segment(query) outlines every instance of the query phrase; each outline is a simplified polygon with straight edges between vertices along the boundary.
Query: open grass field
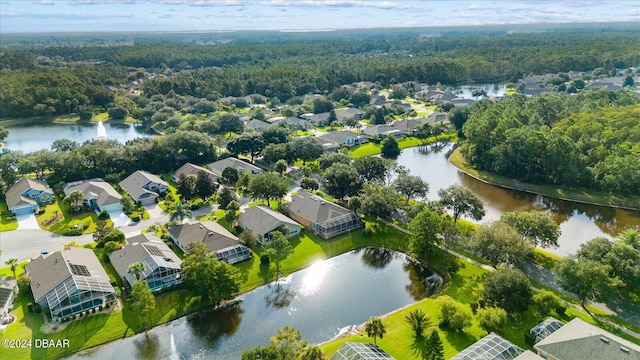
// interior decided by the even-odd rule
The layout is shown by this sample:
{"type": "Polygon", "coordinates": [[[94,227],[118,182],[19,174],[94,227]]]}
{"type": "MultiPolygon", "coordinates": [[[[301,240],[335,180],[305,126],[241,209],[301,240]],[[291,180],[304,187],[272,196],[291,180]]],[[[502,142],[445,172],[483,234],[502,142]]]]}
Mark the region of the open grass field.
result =
{"type": "MultiPolygon", "coordinates": [[[[455,141],[456,137],[455,132],[449,132],[449,133],[441,135],[437,137],[430,137],[425,139],[421,139],[414,137],[406,137],[398,140],[399,147],[402,149],[429,144],[437,141],[455,141]]],[[[359,158],[373,155],[381,153],[381,144],[377,144],[370,142],[365,144],[356,146],[350,149],[350,155],[354,158],[359,158]]]]}
{"type": "Polygon", "coordinates": [[[626,208],[636,210],[640,209],[640,196],[619,196],[614,194],[604,193],[586,189],[557,187],[550,185],[543,185],[527,184],[485,171],[477,170],[470,166],[462,155],[459,149],[456,149],[450,158],[450,162],[455,166],[469,175],[487,183],[508,188],[560,199],[591,204],[626,208]]]}

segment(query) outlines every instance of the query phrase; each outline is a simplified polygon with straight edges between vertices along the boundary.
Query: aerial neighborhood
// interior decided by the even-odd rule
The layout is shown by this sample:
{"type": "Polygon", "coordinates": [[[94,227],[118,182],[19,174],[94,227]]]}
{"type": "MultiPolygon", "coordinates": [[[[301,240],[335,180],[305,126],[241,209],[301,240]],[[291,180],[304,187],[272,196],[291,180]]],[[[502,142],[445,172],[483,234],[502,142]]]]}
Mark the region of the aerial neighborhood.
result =
{"type": "Polygon", "coordinates": [[[201,33],[153,33],[35,36],[12,34],[0,53],[0,254],[0,331],[6,359],[109,358],[141,358],[146,351],[178,358],[298,359],[613,360],[640,359],[640,79],[637,23],[576,30],[570,26],[535,31],[494,29],[424,30],[318,33],[201,33]],[[34,339],[53,344],[47,347],[4,346],[34,339]]]}

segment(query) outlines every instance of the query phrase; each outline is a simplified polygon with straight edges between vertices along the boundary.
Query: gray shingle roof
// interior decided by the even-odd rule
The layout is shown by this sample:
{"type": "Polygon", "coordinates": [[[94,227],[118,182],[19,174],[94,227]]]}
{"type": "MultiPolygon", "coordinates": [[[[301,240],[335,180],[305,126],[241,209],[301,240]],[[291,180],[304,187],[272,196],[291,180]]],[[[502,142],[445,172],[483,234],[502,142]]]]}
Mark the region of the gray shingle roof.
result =
{"type": "Polygon", "coordinates": [[[19,180],[6,191],[5,196],[8,209],[11,209],[17,206],[26,204],[35,205],[36,201],[35,200],[21,195],[21,194],[30,189],[35,189],[44,192],[48,192],[53,194],[53,192],[46,182],[36,179],[24,178],[19,180]]]}
{"type": "Polygon", "coordinates": [[[304,190],[300,190],[296,195],[292,196],[292,199],[291,203],[287,204],[289,213],[294,213],[314,223],[318,224],[328,220],[334,218],[351,213],[351,211],[341,206],[325,200],[304,190]]]}
{"type": "Polygon", "coordinates": [[[208,174],[211,181],[217,183],[218,179],[215,174],[208,169],[200,166],[189,163],[186,163],[178,169],[173,176],[177,181],[179,179],[181,174],[185,174],[186,176],[191,175],[196,175],[200,171],[204,171],[208,174]]]}
{"type": "Polygon", "coordinates": [[[129,266],[137,262],[145,264],[145,269],[140,279],[143,279],[160,267],[174,269],[180,269],[181,260],[162,240],[152,233],[145,233],[129,238],[122,249],[112,252],[109,256],[110,260],[116,271],[121,277],[126,279],[131,285],[135,283],[136,279],[135,275],[128,273],[129,266]]]}
{"type": "Polygon", "coordinates": [[[208,167],[212,173],[219,178],[222,174],[225,168],[230,167],[234,168],[240,173],[245,172],[249,174],[261,174],[265,172],[265,171],[258,167],[254,165],[239,159],[233,157],[229,157],[215,162],[208,165],[208,167]]]}
{"type": "Polygon", "coordinates": [[[94,252],[90,249],[74,247],[50,254],[49,256],[42,255],[34,259],[28,264],[27,269],[28,273],[31,278],[31,287],[36,303],[49,292],[61,283],[70,277],[79,277],[84,278],[84,276],[73,274],[71,269],[71,265],[78,265],[86,267],[91,277],[105,286],[105,282],[110,288],[108,275],[100,263],[94,252]]]}
{"type": "Polygon", "coordinates": [[[204,222],[196,222],[185,224],[174,225],[169,228],[169,232],[172,237],[182,244],[183,248],[187,248],[193,243],[199,241],[204,242],[210,252],[216,252],[223,249],[240,244],[238,238],[216,222],[210,221],[204,222]]]}
{"type": "Polygon", "coordinates": [[[324,141],[332,142],[337,144],[341,144],[344,141],[351,136],[356,137],[356,139],[359,135],[347,130],[340,130],[342,131],[329,132],[323,135],[319,136],[318,137],[318,138],[323,140],[324,141]]]}
{"type": "Polygon", "coordinates": [[[98,178],[79,181],[66,184],[63,189],[64,193],[67,195],[77,190],[83,193],[85,199],[92,197],[96,197],[97,204],[101,207],[112,204],[119,203],[122,197],[111,185],[102,179],[98,178]]]}
{"type": "Polygon", "coordinates": [[[250,229],[260,236],[274,230],[283,224],[295,225],[300,226],[297,222],[278,212],[264,206],[254,206],[248,208],[241,213],[238,219],[240,226],[245,229],[250,229]]]}
{"type": "Polygon", "coordinates": [[[118,184],[133,198],[138,201],[143,198],[150,197],[157,197],[158,195],[156,192],[143,188],[144,185],[151,183],[161,184],[167,186],[169,185],[158,176],[142,170],[138,170],[130,175],[118,184]]]}
{"type": "Polygon", "coordinates": [[[551,355],[555,358],[561,360],[570,360],[574,359],[589,360],[597,360],[601,359],[614,360],[640,360],[640,346],[636,345],[605,330],[584,321],[579,318],[574,319],[539,342],[533,348],[551,355]]]}

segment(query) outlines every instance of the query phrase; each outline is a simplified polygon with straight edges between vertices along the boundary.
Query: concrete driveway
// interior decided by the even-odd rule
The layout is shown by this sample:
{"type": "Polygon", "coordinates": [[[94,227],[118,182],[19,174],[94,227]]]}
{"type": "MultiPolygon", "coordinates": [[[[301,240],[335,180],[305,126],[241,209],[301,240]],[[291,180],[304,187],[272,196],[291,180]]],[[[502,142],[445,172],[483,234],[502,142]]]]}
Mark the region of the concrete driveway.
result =
{"type": "Polygon", "coordinates": [[[112,211],[114,212],[109,212],[110,219],[113,221],[114,225],[115,229],[116,228],[128,225],[131,221],[127,215],[122,211],[112,211]]]}
{"type": "Polygon", "coordinates": [[[17,215],[16,219],[18,223],[18,229],[23,230],[39,230],[40,228],[37,221],[35,214],[25,214],[21,215],[17,215]]]}
{"type": "Polygon", "coordinates": [[[164,215],[167,215],[158,204],[153,204],[155,205],[151,205],[145,206],[145,210],[149,213],[150,219],[153,219],[158,218],[164,215]]]}

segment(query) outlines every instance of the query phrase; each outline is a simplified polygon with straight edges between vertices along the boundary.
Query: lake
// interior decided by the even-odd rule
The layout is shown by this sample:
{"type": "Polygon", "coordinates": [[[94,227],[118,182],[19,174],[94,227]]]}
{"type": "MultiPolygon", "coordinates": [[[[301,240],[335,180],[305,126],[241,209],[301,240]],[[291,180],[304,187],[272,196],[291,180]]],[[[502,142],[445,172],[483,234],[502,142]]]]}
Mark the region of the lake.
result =
{"type": "Polygon", "coordinates": [[[609,207],[583,204],[551,198],[544,196],[506,189],[484,183],[473,178],[460,171],[448,162],[446,155],[454,144],[449,144],[436,150],[432,145],[427,152],[423,152],[417,147],[403,150],[397,160],[398,164],[405,166],[414,175],[419,176],[430,184],[428,200],[438,200],[437,191],[455,184],[465,186],[481,198],[485,206],[486,214],[481,223],[497,220],[506,212],[515,211],[525,211],[534,209],[543,211],[552,217],[560,226],[562,234],[559,240],[559,248],[547,250],[563,256],[578,251],[579,245],[597,237],[606,237],[611,239],[625,229],[634,226],[640,226],[640,212],[617,209],[609,207]]]}
{"type": "MultiPolygon", "coordinates": [[[[473,89],[483,89],[487,95],[485,96],[498,97],[502,97],[506,95],[506,84],[502,83],[498,84],[486,84],[466,85],[454,86],[454,93],[458,94],[459,97],[466,99],[477,99],[472,94],[473,89]]],[[[478,98],[481,99],[482,97],[478,98]]]]}
{"type": "Polygon", "coordinates": [[[282,281],[280,286],[270,284],[243,295],[241,303],[219,310],[199,312],[150,330],[148,339],[142,334],[110,343],[75,355],[74,359],[239,359],[243,349],[269,344],[269,338],[284,326],[290,326],[299,330],[303,338],[312,344],[328,341],[343,331],[365,322],[371,316],[382,315],[411,304],[438,291],[443,283],[441,278],[401,253],[381,248],[366,248],[343,254],[327,260],[318,261],[311,266],[295,273],[282,281]]]}
{"type": "MultiPolygon", "coordinates": [[[[6,126],[9,131],[9,136],[4,140],[5,148],[12,150],[20,150],[26,153],[44,149],[51,149],[51,146],[55,140],[65,138],[81,143],[85,141],[94,139],[97,135],[97,130],[98,126],[96,123],[88,124],[58,124],[52,123],[34,124],[32,123],[25,126],[16,125],[6,126]]],[[[151,134],[144,126],[137,124],[114,124],[107,122],[104,125],[108,139],[115,139],[123,143],[136,138],[150,136],[151,134]]]]}

